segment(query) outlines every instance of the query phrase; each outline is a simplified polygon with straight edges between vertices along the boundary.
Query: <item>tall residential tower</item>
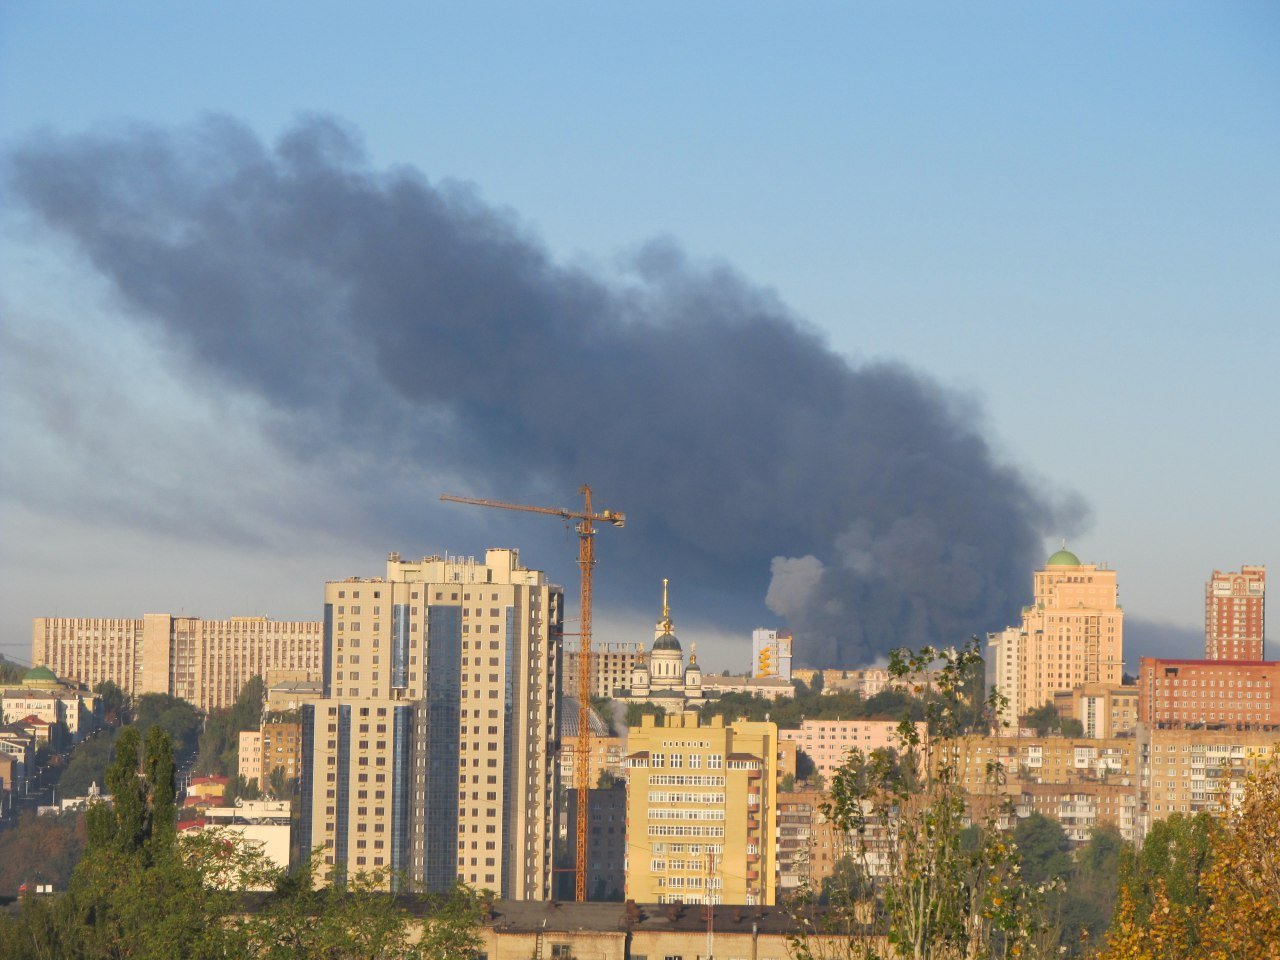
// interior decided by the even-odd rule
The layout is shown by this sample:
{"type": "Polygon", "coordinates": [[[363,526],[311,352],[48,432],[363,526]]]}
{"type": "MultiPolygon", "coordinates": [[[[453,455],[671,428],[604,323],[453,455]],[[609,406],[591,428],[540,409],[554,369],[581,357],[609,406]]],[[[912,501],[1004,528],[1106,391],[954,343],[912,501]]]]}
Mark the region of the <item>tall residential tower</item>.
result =
{"type": "Polygon", "coordinates": [[[1265,566],[1242,566],[1238,572],[1214,571],[1205,591],[1205,658],[1211,660],[1260,661],[1264,659],[1265,605],[1265,566]]]}
{"type": "Polygon", "coordinates": [[[1123,612],[1118,603],[1116,571],[1084,563],[1064,547],[1049,558],[1044,568],[1034,574],[1033,604],[1023,608],[1022,625],[989,635],[988,682],[1006,696],[1010,704],[1002,719],[1016,726],[1017,717],[1053,701],[1056,692],[1073,690],[1086,684],[1120,685],[1123,678],[1123,612]]]}
{"type": "Polygon", "coordinates": [[[326,584],[324,605],[325,699],[303,707],[304,805],[303,848],[323,847],[325,866],[344,864],[348,873],[389,868],[428,890],[446,890],[456,879],[511,899],[547,899],[551,894],[552,848],[555,837],[556,739],[558,735],[557,674],[561,666],[562,592],[539,571],[522,568],[515,550],[494,549],[483,558],[428,558],[412,563],[391,554],[385,579],[352,579],[326,584]]]}

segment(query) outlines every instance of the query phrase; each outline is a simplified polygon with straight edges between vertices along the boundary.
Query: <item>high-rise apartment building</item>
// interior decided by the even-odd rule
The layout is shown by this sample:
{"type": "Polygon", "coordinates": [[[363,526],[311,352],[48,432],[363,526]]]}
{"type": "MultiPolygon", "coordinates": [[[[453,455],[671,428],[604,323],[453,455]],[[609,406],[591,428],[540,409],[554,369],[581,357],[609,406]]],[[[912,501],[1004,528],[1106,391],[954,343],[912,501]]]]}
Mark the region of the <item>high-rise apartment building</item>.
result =
{"type": "Polygon", "coordinates": [[[1208,660],[1260,661],[1264,659],[1265,607],[1265,566],[1242,566],[1239,572],[1214,571],[1205,591],[1205,655],[1208,660]]]}
{"type": "Polygon", "coordinates": [[[752,662],[751,675],[758,677],[775,677],[790,681],[792,672],[792,656],[793,638],[791,632],[757,627],[752,633],[752,662]]]}
{"type": "Polygon", "coordinates": [[[269,684],[275,679],[318,680],[323,672],[322,624],[315,621],[276,621],[261,617],[235,617],[223,621],[164,614],[148,614],[140,619],[88,618],[37,618],[33,619],[32,663],[49,667],[60,677],[93,686],[108,679],[130,695],[165,693],[180,697],[205,710],[231,706],[244,684],[256,674],[269,684]]]}
{"type": "Polygon", "coordinates": [[[627,842],[626,897],[640,903],[727,903],[773,905],[776,895],[776,810],[778,731],[773,722],[738,721],[726,726],[720,716],[703,725],[695,712],[660,717],[644,716],[642,726],[628,730],[627,842]]]}
{"type": "Polygon", "coordinates": [[[412,563],[391,554],[385,579],[352,579],[326,584],[324,605],[325,699],[303,706],[303,798],[309,809],[303,818],[302,848],[323,847],[325,866],[345,865],[348,873],[388,867],[428,890],[446,890],[456,879],[514,900],[550,897],[555,819],[557,696],[562,630],[562,591],[538,571],[521,567],[516,550],[489,550],[482,563],[471,557],[428,558],[412,563]]]}
{"type": "Polygon", "coordinates": [[[1054,694],[1088,684],[1121,685],[1123,667],[1122,644],[1123,612],[1118,603],[1116,572],[1081,561],[1065,548],[1051,555],[1044,568],[1034,574],[1033,604],[1023,608],[1021,625],[988,635],[988,685],[997,688],[1010,702],[1001,719],[1015,726],[1019,716],[1053,701],[1054,694]]]}

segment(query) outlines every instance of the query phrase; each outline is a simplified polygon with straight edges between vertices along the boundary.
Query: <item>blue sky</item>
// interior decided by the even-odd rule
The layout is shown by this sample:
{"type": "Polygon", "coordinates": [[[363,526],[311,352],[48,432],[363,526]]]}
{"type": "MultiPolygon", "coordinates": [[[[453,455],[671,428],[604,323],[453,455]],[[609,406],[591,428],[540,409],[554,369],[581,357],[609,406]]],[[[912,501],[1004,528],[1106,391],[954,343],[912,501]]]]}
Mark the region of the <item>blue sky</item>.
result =
{"type": "MultiPolygon", "coordinates": [[[[173,4],[0,4],[0,137],[9,146],[41,127],[69,133],[138,122],[181,126],[210,111],[233,115],[270,140],[304,112],[330,113],[357,129],[377,165],[412,164],[429,178],[471,181],[487,202],[508,207],[562,259],[604,270],[654,236],[673,236],[695,257],[724,261],[777,295],[851,360],[899,359],[969,397],[1001,457],[1056,493],[1079,493],[1093,517],[1072,548],[1119,569],[1122,599],[1132,616],[1172,624],[1167,647],[1183,651],[1202,614],[1202,584],[1211,569],[1271,560],[1280,537],[1277,365],[1280,347],[1280,10],[1273,4],[591,4],[212,4],[196,10],[173,4]]],[[[80,325],[84,351],[99,351],[114,310],[110,296],[75,257],[10,214],[5,229],[4,314],[80,325]]],[[[51,558],[79,556],[98,569],[117,551],[118,531],[84,531],[10,498],[3,563],[3,648],[23,653],[28,618],[68,603],[66,589],[48,584],[51,558]]],[[[269,562],[305,583],[263,612],[310,617],[323,567],[284,549],[269,562]]],[[[107,577],[94,602],[123,599],[121,614],[177,605],[107,577]]],[[[163,355],[142,334],[120,330],[110,339],[126,364],[163,355]]],[[[11,460],[30,451],[11,386],[4,438],[11,460]]],[[[127,537],[130,574],[145,573],[146,536],[127,537]]],[[[208,615],[232,613],[198,591],[184,597],[208,615]]],[[[377,573],[383,546],[368,545],[356,572],[377,573]]],[[[183,403],[181,385],[168,384],[165,403],[183,403]]],[[[711,650],[716,626],[702,623],[711,650]]]]}

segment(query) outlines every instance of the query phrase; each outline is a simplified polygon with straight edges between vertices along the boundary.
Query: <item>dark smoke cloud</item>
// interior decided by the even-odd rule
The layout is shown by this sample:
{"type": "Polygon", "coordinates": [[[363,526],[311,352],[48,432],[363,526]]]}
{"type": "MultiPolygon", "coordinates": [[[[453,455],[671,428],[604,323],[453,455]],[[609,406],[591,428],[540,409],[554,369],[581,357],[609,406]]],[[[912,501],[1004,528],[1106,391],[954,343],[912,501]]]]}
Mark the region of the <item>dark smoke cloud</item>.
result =
{"type": "MultiPolygon", "coordinates": [[[[349,131],[331,119],[306,119],[271,147],[234,121],[216,117],[183,132],[142,128],[110,135],[32,138],[9,159],[14,192],[45,223],[71,239],[114,285],[130,311],[155,327],[203,378],[205,387],[257,397],[280,449],[303,469],[324,470],[335,461],[371,464],[349,494],[399,544],[427,539],[441,515],[430,489],[405,502],[414,477],[452,475],[465,492],[562,504],[588,479],[602,502],[628,511],[629,530],[608,539],[608,583],[631,585],[618,599],[648,598],[659,576],[674,577],[690,605],[708,596],[740,626],[756,618],[760,596],[797,631],[799,657],[816,664],[855,666],[897,644],[948,641],[1007,623],[1025,595],[1044,531],[1065,519],[1014,470],[995,461],[969,410],[920,375],[895,364],[849,365],[774,297],[726,268],[693,263],[671,242],[650,243],[609,277],[556,262],[511,214],[485,204],[465,185],[429,182],[413,169],[374,170],[349,131]]],[[[533,520],[521,520],[521,542],[539,542],[533,520]]]]}

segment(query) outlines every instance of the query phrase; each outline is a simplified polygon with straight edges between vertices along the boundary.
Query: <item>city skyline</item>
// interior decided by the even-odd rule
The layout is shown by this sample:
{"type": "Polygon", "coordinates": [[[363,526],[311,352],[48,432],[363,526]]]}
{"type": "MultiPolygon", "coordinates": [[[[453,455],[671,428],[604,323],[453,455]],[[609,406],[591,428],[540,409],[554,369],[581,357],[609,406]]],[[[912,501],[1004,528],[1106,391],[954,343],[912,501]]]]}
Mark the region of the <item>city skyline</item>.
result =
{"type": "MultiPolygon", "coordinates": [[[[1237,478],[1270,475],[1277,452],[1256,438],[1277,415],[1274,248],[1279,197],[1270,170],[1280,138],[1274,118],[1276,12],[1267,9],[1115,11],[1098,4],[1069,11],[944,10],[812,12],[787,19],[666,8],[666,21],[593,11],[534,18],[392,8],[363,20],[319,13],[302,27],[287,13],[208,17],[153,7],[142,12],[4,10],[0,129],[4,147],[5,405],[1,652],[23,659],[31,618],[62,615],[137,616],[162,609],[213,618],[242,614],[313,620],[324,581],[376,570],[390,549],[416,555],[511,546],[568,588],[576,581],[569,541],[497,518],[452,516],[428,503],[443,489],[517,497],[535,491],[446,462],[400,480],[394,491],[420,512],[408,530],[367,523],[349,494],[365,476],[349,445],[283,453],[277,430],[285,413],[177,348],[175,329],[146,318],[69,235],[58,236],[18,199],[11,159],[39,131],[118,138],[124,128],[185,137],[209,111],[230,117],[232,143],[272,145],[308,113],[330,114],[364,149],[374,172],[409,165],[436,186],[456,177],[475,186],[451,195],[533,237],[556,269],[625,283],[638,258],[657,271],[678,244],[700,283],[724,262],[737,272],[745,304],[763,304],[809,335],[865,385],[872,361],[891,360],[909,398],[944,398],[939,422],[989,446],[983,467],[994,480],[1012,471],[1042,505],[1024,511],[1036,538],[1018,550],[1025,569],[986,570],[1003,612],[1030,600],[1032,571],[1066,534],[1073,552],[1118,571],[1130,673],[1138,656],[1196,656],[1203,647],[1203,586],[1211,571],[1265,563],[1280,531],[1275,491],[1237,478]],[[343,76],[344,46],[379,51],[358,83],[343,76]],[[392,32],[421,37],[421,55],[379,45],[392,32]]],[[[768,537],[756,560],[718,581],[644,529],[708,510],[714,490],[618,504],[637,524],[600,546],[598,636],[603,643],[645,639],[657,580],[673,576],[683,628],[711,669],[744,669],[751,628],[789,626],[766,608],[771,558],[820,561],[822,574],[899,544],[873,532],[864,539],[810,530],[782,550],[768,537]]],[[[746,457],[776,486],[787,474],[767,447],[746,457]]],[[[542,485],[535,493],[571,502],[573,487],[542,485]]]]}

